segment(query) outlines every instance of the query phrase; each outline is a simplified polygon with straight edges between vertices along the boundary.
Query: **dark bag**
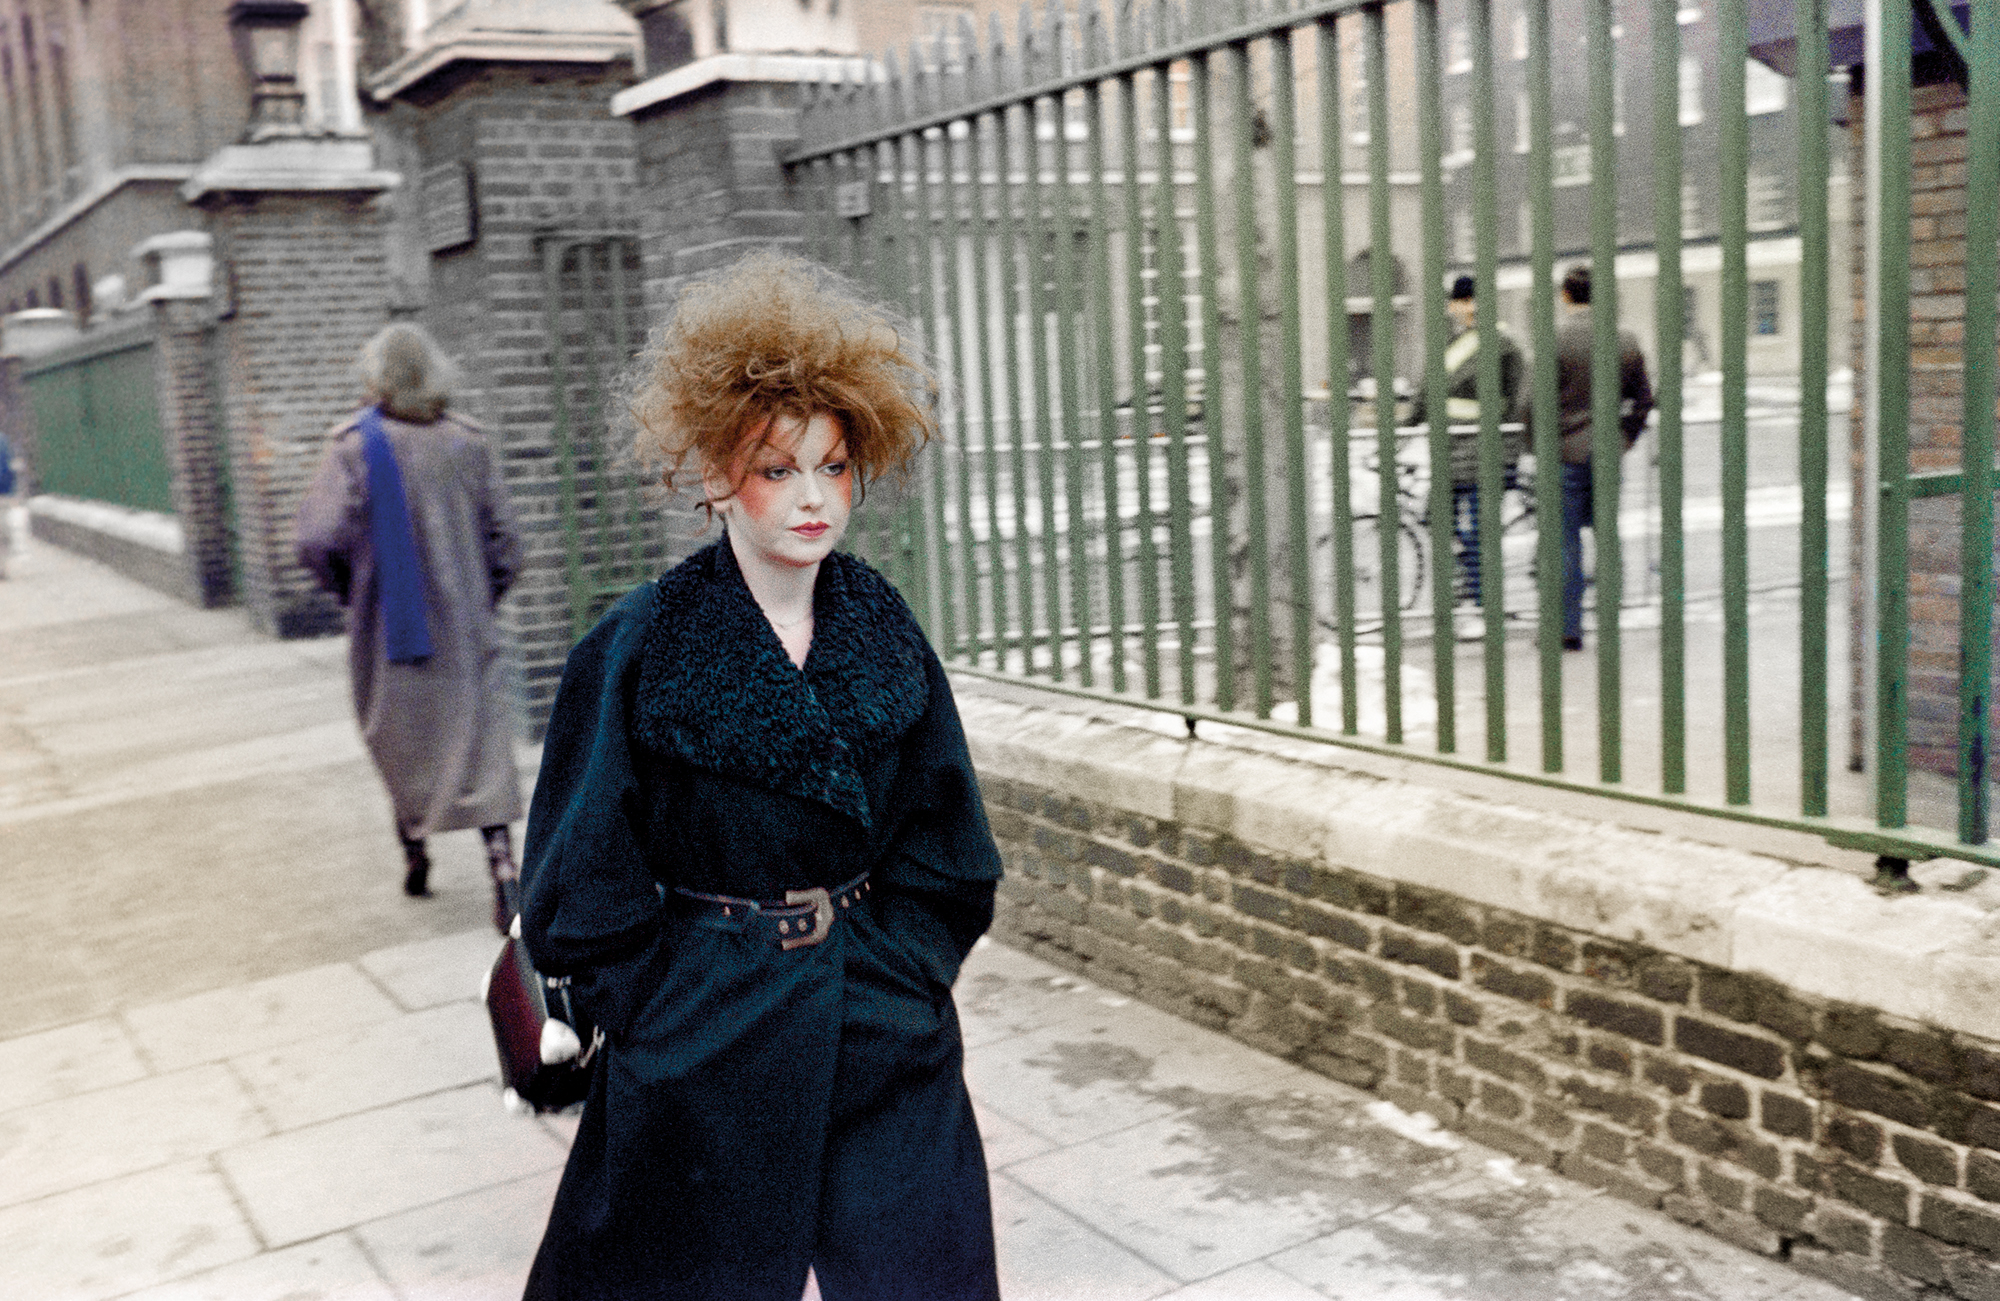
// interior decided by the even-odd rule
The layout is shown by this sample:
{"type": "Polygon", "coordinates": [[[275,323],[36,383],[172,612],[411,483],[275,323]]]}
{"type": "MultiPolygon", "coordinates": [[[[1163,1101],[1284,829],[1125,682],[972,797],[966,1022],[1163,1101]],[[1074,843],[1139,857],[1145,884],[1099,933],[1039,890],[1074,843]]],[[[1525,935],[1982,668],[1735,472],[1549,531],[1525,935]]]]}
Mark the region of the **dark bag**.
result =
{"type": "Polygon", "coordinates": [[[504,941],[481,991],[491,1020],[508,1107],[545,1111],[558,1110],[586,1099],[591,1073],[603,1038],[571,998],[570,977],[545,977],[536,970],[519,935],[518,915],[512,935],[504,941]],[[568,1043],[563,1028],[550,1029],[552,1020],[573,1031],[578,1050],[565,1060],[548,1061],[544,1046],[568,1043]]]}

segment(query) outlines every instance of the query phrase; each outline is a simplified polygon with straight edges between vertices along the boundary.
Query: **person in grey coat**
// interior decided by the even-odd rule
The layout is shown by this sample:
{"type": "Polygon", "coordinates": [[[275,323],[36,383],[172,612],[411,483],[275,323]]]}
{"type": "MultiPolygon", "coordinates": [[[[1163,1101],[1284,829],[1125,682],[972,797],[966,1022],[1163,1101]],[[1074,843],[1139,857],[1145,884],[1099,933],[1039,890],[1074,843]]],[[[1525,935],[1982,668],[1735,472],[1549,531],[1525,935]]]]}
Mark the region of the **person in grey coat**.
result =
{"type": "Polygon", "coordinates": [[[363,350],[358,368],[370,405],[331,431],[330,446],[298,512],[297,553],[300,562],[347,607],[353,701],[365,743],[392,801],[406,862],[405,893],[428,896],[427,836],[458,829],[481,828],[494,887],[494,925],[504,934],[511,922],[517,873],[508,826],[523,813],[513,750],[509,682],[495,609],[519,572],[522,545],[497,458],[483,429],[446,408],[454,368],[424,331],[397,323],[382,330],[363,350]]]}

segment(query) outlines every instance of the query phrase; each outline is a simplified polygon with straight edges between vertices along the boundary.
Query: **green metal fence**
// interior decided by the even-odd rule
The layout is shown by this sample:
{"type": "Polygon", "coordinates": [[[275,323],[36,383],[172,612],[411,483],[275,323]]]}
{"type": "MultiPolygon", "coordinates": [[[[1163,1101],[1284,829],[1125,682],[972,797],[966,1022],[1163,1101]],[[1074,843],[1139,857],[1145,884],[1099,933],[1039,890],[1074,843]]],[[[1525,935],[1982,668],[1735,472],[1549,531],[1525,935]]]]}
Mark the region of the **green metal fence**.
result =
{"type": "Polygon", "coordinates": [[[644,338],[640,264],[636,238],[613,234],[549,234],[536,242],[543,279],[544,326],[548,352],[550,416],[559,495],[558,503],[572,638],[580,638],[613,601],[659,570],[666,551],[656,504],[649,500],[626,439],[619,438],[614,385],[644,338]]]}
{"type": "MultiPolygon", "coordinates": [[[[1683,339],[1683,1],[1562,0],[1559,38],[1548,0],[1463,0],[1448,38],[1435,0],[1122,4],[1108,17],[1089,0],[977,33],[971,26],[811,95],[789,175],[811,212],[810,251],[904,305],[950,380],[943,438],[904,494],[876,493],[852,541],[899,582],[954,667],[1170,710],[1551,785],[1810,832],[1899,860],[1949,856],[2000,864],[1988,844],[1995,219],[2000,207],[2000,0],[1977,0],[1965,49],[1972,92],[1967,277],[1964,461],[1952,474],[1912,474],[1909,423],[1910,8],[1872,4],[1865,160],[1872,242],[1866,436],[1871,488],[1852,504],[1870,539],[1864,573],[1829,565],[1838,507],[1827,405],[1832,294],[1827,0],[1795,4],[1799,302],[1796,542],[1750,522],[1749,271],[1752,234],[1746,0],[1714,0],[1716,92],[1702,103],[1719,178],[1720,414],[1693,456],[1680,347],[1650,357],[1660,408],[1648,435],[1645,595],[1628,600],[1620,511],[1633,495],[1618,425],[1618,276],[1597,274],[1592,346],[1595,620],[1590,654],[1563,652],[1555,292],[1559,253],[1608,269],[1635,243],[1611,177],[1650,168],[1656,337],[1683,339]],[[1444,377],[1446,269],[1499,283],[1497,90],[1502,3],[1523,64],[1524,178],[1534,479],[1509,483],[1498,403],[1481,408],[1478,477],[1483,510],[1476,546],[1491,583],[1472,645],[1453,636],[1448,484],[1451,431],[1441,402],[1423,429],[1398,429],[1400,390],[1444,377]],[[1909,500],[1962,492],[1961,756],[1950,816],[1914,826],[1909,807],[1909,500]],[[1834,759],[1835,694],[1850,669],[1875,684],[1860,718],[1871,738],[1854,781],[1834,759]],[[1690,591],[1689,475],[1717,483],[1714,591],[1690,591]],[[1471,248],[1447,257],[1446,144],[1471,171],[1471,248]],[[1556,193],[1588,155],[1588,238],[1558,250],[1556,193]],[[1447,48],[1471,65],[1467,140],[1448,140],[1441,90],[1447,48]],[[1858,580],[1875,640],[1855,666],[1828,627],[1858,580]],[[1650,41],[1648,101],[1626,106],[1615,49],[1629,31],[1650,41]],[[1411,217],[1421,225],[1421,273],[1406,292],[1387,252],[1411,217]],[[1783,567],[1787,630],[1772,635],[1753,569],[1783,567]],[[1555,87],[1584,80],[1580,124],[1557,121],[1555,87]],[[1636,158],[1619,138],[1644,113],[1651,149],[1636,158]],[[1528,515],[1534,541],[1510,542],[1509,510],[1528,515]],[[1580,125],[1587,152],[1556,142],[1580,125]]],[[[1480,309],[1480,392],[1497,392],[1498,313],[1480,309]]]]}
{"type": "Polygon", "coordinates": [[[36,420],[36,474],[40,491],[165,513],[174,512],[171,476],[158,409],[153,335],[147,330],[120,329],[93,335],[29,362],[21,371],[36,420]]]}

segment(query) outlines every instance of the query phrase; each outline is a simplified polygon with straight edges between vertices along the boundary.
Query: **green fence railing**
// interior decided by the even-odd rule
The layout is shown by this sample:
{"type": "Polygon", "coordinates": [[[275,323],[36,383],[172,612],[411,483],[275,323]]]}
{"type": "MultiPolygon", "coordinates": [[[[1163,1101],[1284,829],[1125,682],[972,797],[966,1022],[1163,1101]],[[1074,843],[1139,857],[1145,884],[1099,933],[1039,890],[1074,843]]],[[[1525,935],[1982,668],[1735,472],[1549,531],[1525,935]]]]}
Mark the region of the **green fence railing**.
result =
{"type": "Polygon", "coordinates": [[[905,493],[876,492],[852,542],[900,583],[954,668],[1572,789],[1799,830],[1899,860],[1949,856],[2000,864],[1989,836],[1995,264],[2000,225],[2000,0],[1977,0],[1961,49],[1971,91],[1961,469],[1917,475],[1910,440],[1910,8],[1871,4],[1863,174],[1871,232],[1863,429],[1828,407],[1845,210],[1832,164],[1827,0],[1796,0],[1788,116],[1769,116],[1767,74],[1750,62],[1748,0],[1338,0],[1123,4],[1108,18],[1089,0],[979,33],[970,25],[813,90],[788,172],[811,216],[809,250],[904,305],[950,381],[942,440],[905,493]],[[1960,589],[1957,770],[1939,778],[1911,762],[1910,587],[1910,500],[1955,493],[1962,565],[1926,590],[1960,589]],[[1562,262],[1586,258],[1596,268],[1590,349],[1595,620],[1588,654],[1563,650],[1557,284],[1562,262]],[[1423,428],[1401,428],[1410,391],[1444,381],[1446,276],[1477,277],[1480,393],[1498,392],[1502,288],[1523,285],[1532,463],[1507,464],[1508,413],[1494,400],[1459,430],[1436,401],[1423,428]],[[1480,609],[1455,603],[1450,448],[1476,432],[1480,609]],[[1781,238],[1796,263],[1794,326],[1782,361],[1752,335],[1752,276],[1781,238]],[[1647,320],[1659,413],[1629,457],[1619,431],[1620,330],[1647,320]],[[1719,381],[1689,373],[1685,295],[1696,259],[1717,268],[1719,381]],[[1858,777],[1834,753],[1848,721],[1831,703],[1849,679],[1866,683],[1858,777]],[[1848,494],[1829,471],[1843,443],[1868,452],[1868,491],[1848,494]],[[1858,582],[1868,636],[1857,658],[1831,627],[1858,582]],[[1847,510],[1870,539],[1860,573],[1830,561],[1847,510]],[[1765,164],[1777,151],[1795,209],[1774,234],[1765,164]],[[1776,415],[1763,393],[1775,363],[1800,396],[1776,415]],[[1650,274],[1651,310],[1620,311],[1621,281],[1640,295],[1650,274]],[[1714,216],[1687,218],[1690,189],[1714,216]]]}
{"type": "Polygon", "coordinates": [[[625,427],[616,417],[616,381],[644,339],[640,266],[636,239],[629,235],[594,233],[550,234],[538,238],[536,247],[542,273],[544,339],[548,367],[551,438],[558,478],[558,514],[572,638],[580,638],[616,599],[659,569],[667,551],[658,502],[652,496],[627,443],[614,432],[625,427]]]}
{"type": "Polygon", "coordinates": [[[41,491],[164,513],[173,513],[172,482],[158,408],[153,337],[149,330],[119,329],[91,335],[26,363],[21,373],[36,420],[36,476],[41,491]]]}

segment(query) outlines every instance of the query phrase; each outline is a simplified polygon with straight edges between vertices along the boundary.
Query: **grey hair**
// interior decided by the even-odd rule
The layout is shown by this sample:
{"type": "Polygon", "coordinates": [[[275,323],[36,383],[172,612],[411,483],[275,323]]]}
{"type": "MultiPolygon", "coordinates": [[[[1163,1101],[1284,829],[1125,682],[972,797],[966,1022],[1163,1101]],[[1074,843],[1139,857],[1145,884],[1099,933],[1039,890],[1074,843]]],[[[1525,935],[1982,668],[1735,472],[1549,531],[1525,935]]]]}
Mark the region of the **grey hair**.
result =
{"type": "Polygon", "coordinates": [[[357,364],[360,380],[369,397],[380,404],[387,414],[416,423],[430,423],[443,413],[460,378],[458,368],[424,329],[410,323],[394,323],[381,330],[364,346],[357,364]]]}

